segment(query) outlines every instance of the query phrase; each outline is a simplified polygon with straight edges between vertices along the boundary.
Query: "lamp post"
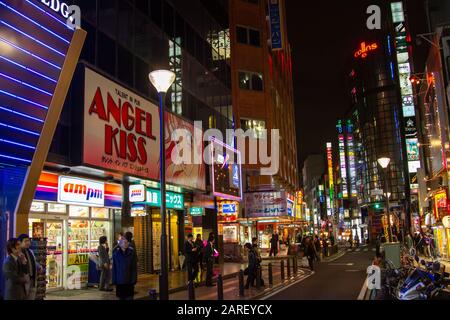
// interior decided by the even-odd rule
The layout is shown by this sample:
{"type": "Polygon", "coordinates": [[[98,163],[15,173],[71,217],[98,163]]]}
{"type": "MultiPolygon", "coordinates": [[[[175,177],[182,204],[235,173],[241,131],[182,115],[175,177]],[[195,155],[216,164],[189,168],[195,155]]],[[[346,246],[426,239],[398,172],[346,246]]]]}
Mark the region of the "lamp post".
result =
{"type": "Polygon", "coordinates": [[[383,168],[384,173],[385,187],[385,192],[386,206],[388,225],[388,237],[389,237],[388,241],[392,243],[392,231],[390,215],[389,200],[388,183],[387,179],[388,177],[387,172],[387,168],[390,162],[390,158],[384,157],[377,159],[379,165],[383,168]]]}
{"type": "Polygon", "coordinates": [[[149,74],[149,80],[158,92],[159,99],[160,131],[160,183],[161,205],[161,229],[162,227],[160,243],[160,271],[159,280],[160,300],[168,300],[169,298],[168,263],[167,258],[167,245],[166,222],[166,195],[165,172],[165,149],[164,110],[164,99],[167,91],[175,80],[175,74],[168,70],[155,70],[149,74]]]}

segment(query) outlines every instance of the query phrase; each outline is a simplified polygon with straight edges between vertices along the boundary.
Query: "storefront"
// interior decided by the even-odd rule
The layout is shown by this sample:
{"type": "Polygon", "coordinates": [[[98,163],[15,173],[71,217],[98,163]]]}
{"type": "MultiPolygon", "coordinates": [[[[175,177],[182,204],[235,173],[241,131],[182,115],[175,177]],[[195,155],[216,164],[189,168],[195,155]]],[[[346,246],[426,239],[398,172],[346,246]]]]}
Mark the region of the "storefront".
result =
{"type": "Polygon", "coordinates": [[[283,243],[280,249],[280,254],[287,253],[287,248],[283,242],[283,235],[287,240],[287,235],[293,234],[290,237],[291,244],[295,238],[294,209],[294,198],[284,191],[273,191],[269,192],[249,192],[245,194],[245,213],[247,219],[254,222],[258,240],[258,245],[264,252],[270,250],[270,241],[274,233],[277,233],[279,239],[283,243]],[[293,228],[286,228],[286,226],[293,226],[293,228]]]}
{"type": "Polygon", "coordinates": [[[432,228],[434,238],[435,242],[435,247],[439,256],[445,259],[450,259],[450,217],[449,212],[447,191],[443,189],[436,192],[433,197],[434,206],[434,210],[433,215],[431,221],[428,221],[432,228]]]}
{"type": "Polygon", "coordinates": [[[110,246],[113,242],[113,218],[115,214],[120,214],[122,203],[122,185],[112,184],[100,181],[68,176],[60,176],[53,173],[43,172],[40,177],[29,215],[29,233],[34,238],[47,238],[47,289],[63,288],[74,289],[87,287],[90,268],[95,267],[90,261],[89,256],[97,252],[100,236],[107,236],[110,246]]]}
{"type": "MultiPolygon", "coordinates": [[[[129,200],[132,205],[130,214],[133,219],[133,228],[138,257],[140,257],[142,262],[139,268],[140,273],[151,273],[160,270],[160,243],[162,228],[160,207],[161,205],[161,195],[160,190],[146,187],[145,185],[130,185],[129,190],[129,200]]],[[[168,236],[169,266],[170,270],[179,270],[180,268],[178,256],[183,244],[184,236],[185,205],[183,193],[167,191],[166,196],[167,220],[167,228],[166,232],[168,236]]]]}

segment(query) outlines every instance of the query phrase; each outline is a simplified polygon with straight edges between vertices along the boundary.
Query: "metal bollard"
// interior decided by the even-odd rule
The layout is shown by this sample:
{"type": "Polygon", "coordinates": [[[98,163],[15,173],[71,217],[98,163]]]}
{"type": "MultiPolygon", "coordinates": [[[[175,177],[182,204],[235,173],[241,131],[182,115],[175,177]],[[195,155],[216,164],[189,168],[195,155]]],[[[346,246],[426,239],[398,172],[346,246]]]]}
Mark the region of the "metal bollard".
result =
{"type": "Polygon", "coordinates": [[[273,275],[272,264],[270,263],[269,262],[268,269],[269,285],[273,285],[273,275]]]}
{"type": "Polygon", "coordinates": [[[243,270],[240,270],[239,273],[239,296],[243,297],[244,295],[244,274],[243,270]]]}
{"type": "Polygon", "coordinates": [[[256,289],[260,289],[261,285],[261,267],[258,267],[256,270],[256,289]]]}
{"type": "Polygon", "coordinates": [[[283,280],[285,279],[284,266],[284,260],[281,260],[281,279],[283,280]]]}
{"type": "Polygon", "coordinates": [[[223,292],[223,279],[221,274],[219,274],[217,280],[217,291],[218,289],[217,296],[218,300],[222,300],[224,299],[223,292]]]}
{"type": "Polygon", "coordinates": [[[288,256],[287,261],[287,275],[288,279],[289,279],[291,275],[290,263],[290,259],[288,256]]]}
{"type": "Polygon", "coordinates": [[[195,292],[194,283],[192,280],[188,282],[188,294],[189,300],[195,300],[195,292]]]}

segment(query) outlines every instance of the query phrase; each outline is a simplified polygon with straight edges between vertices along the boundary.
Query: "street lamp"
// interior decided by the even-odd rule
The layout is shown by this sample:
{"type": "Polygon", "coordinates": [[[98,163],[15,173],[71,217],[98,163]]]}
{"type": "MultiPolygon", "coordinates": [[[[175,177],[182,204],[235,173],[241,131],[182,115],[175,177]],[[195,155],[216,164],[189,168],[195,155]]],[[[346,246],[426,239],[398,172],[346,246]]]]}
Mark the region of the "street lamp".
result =
{"type": "Polygon", "coordinates": [[[388,190],[388,184],[387,177],[388,179],[387,172],[387,168],[390,162],[390,158],[386,157],[382,157],[377,160],[379,165],[383,168],[384,173],[385,187],[385,191],[386,207],[388,224],[389,228],[388,229],[388,241],[392,243],[392,230],[390,218],[389,197],[390,194],[388,190]]]}
{"type": "Polygon", "coordinates": [[[175,75],[172,71],[166,70],[155,70],[149,74],[149,79],[150,81],[157,91],[159,96],[160,118],[160,182],[161,204],[161,229],[162,227],[160,243],[160,267],[161,269],[159,279],[160,300],[169,300],[168,264],[167,259],[167,246],[166,223],[166,195],[165,172],[165,149],[164,110],[164,102],[165,94],[175,80],[175,75]]]}

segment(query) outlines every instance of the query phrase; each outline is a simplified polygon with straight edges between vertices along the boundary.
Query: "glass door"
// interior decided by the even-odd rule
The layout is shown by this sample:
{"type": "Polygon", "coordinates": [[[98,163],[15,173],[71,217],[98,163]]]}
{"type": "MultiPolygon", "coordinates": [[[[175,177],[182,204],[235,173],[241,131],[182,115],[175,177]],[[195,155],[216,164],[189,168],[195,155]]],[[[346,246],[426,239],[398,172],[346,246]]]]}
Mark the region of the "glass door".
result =
{"type": "Polygon", "coordinates": [[[47,268],[46,272],[47,282],[47,288],[59,288],[63,286],[64,263],[63,254],[64,250],[63,227],[63,221],[46,221],[45,227],[45,231],[47,239],[47,268]]]}

